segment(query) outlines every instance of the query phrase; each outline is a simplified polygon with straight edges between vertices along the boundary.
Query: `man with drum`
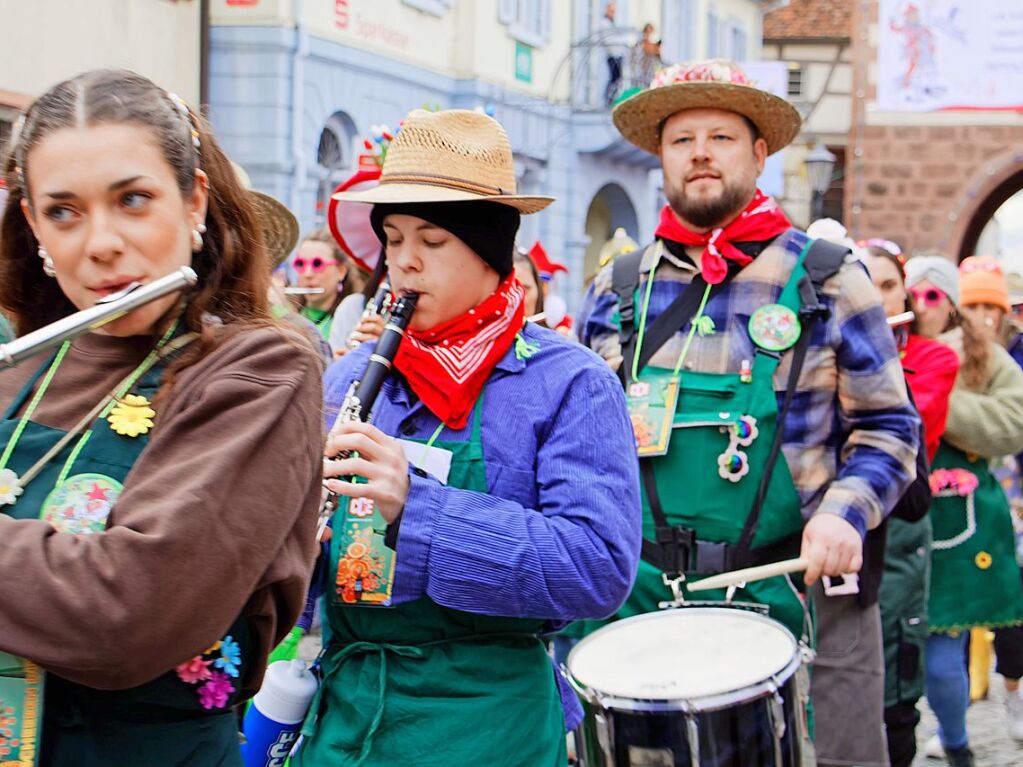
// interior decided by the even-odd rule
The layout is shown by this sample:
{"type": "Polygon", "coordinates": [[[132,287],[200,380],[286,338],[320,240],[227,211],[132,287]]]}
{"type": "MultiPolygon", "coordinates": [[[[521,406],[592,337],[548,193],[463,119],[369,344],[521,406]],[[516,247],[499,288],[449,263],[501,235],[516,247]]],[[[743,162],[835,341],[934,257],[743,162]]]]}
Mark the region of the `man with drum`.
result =
{"type": "MultiPolygon", "coordinates": [[[[802,556],[807,561],[803,583],[860,570],[864,533],[879,524],[914,477],[919,419],[907,397],[898,354],[877,293],[864,269],[837,245],[811,242],[755,184],[767,156],[789,144],[801,128],[798,112],[784,100],[754,87],[735,63],[715,59],[661,69],[648,89],[622,102],[613,113],[614,124],[629,142],[660,157],[667,200],[651,245],[604,268],[591,287],[592,312],[581,327],[582,339],[617,369],[624,384],[637,439],[644,490],[644,544],[636,585],[617,618],[651,612],[682,599],[725,599],[724,589],[686,594],[686,584],[711,574],[802,556]]],[[[832,621],[864,671],[854,695],[840,685],[842,722],[829,718],[836,705],[815,699],[818,752],[822,764],[885,764],[882,724],[883,687],[879,621],[875,609],[870,625],[842,629],[842,617],[832,621]],[[860,753],[829,753],[828,732],[866,727],[860,753]]],[[[797,637],[805,634],[803,600],[789,576],[776,576],[750,584],[733,595],[736,601],[761,603],[797,637]]],[[[819,618],[828,618],[828,601],[817,598],[819,618]]],[[[850,659],[818,659],[847,668],[850,659]]]]}

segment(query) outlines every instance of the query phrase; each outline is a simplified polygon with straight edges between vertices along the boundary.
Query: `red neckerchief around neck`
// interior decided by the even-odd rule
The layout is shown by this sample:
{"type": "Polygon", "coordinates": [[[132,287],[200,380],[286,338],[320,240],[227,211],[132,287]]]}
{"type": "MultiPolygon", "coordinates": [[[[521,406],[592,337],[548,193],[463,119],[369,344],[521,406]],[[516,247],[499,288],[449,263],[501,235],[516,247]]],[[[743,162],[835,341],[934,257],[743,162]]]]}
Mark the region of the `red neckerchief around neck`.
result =
{"type": "Polygon", "coordinates": [[[792,226],[773,198],[757,189],[752,200],[738,216],[725,226],[714,229],[704,234],[696,233],[681,224],[669,205],[663,207],[655,236],[690,246],[704,246],[700,266],[702,276],[708,284],[719,284],[727,274],[726,259],[742,266],[749,264],[753,259],[734,247],[733,242],[760,242],[772,239],[792,226]]]}
{"type": "Polygon", "coordinates": [[[480,304],[462,315],[425,331],[407,330],[396,355],[394,365],[405,377],[411,388],[428,409],[452,429],[464,429],[472,409],[491,371],[512,345],[524,322],[524,289],[512,273],[501,282],[496,291],[480,304]]]}

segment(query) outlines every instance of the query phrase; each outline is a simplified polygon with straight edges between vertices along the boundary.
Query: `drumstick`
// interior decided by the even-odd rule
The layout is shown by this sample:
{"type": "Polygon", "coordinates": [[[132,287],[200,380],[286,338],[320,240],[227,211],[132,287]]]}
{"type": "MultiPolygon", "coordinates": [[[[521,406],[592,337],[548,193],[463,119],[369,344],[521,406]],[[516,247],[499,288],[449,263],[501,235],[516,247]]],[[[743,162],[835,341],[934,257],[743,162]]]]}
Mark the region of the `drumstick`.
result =
{"type": "Polygon", "coordinates": [[[718,574],[693,583],[686,583],[688,591],[700,591],[719,588],[723,588],[739,584],[760,580],[779,575],[785,575],[806,570],[809,563],[805,558],[800,557],[759,566],[718,574]]]}

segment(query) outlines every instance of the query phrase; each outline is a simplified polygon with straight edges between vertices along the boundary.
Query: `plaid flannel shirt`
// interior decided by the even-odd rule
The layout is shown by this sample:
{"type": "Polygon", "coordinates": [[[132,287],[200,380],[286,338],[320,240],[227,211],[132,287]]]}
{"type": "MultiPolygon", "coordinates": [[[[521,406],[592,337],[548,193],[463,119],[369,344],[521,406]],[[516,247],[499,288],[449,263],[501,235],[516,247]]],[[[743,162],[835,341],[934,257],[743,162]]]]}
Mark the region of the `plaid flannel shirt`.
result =
{"type": "MultiPolygon", "coordinates": [[[[894,337],[885,320],[878,295],[862,265],[850,258],[823,286],[821,300],[830,311],[828,320],[816,322],[791,409],[782,428],[782,450],[800,498],[804,520],[817,513],[833,513],[849,521],[862,534],[880,524],[915,476],[919,418],[909,400],[894,337]]],[[[804,233],[791,228],[772,242],[708,303],[704,313],[714,321],[714,334],[695,334],[683,368],[713,373],[738,373],[744,360],[754,360],[754,348],[747,329],[750,316],[759,306],[776,302],[808,238],[804,233]]],[[[617,297],[612,289],[610,265],[599,273],[586,297],[579,325],[582,340],[616,369],[623,363],[617,297]]],[[[664,249],[651,291],[648,325],[678,296],[696,273],[692,262],[676,258],[664,249]]],[[[672,368],[677,361],[689,324],[653,355],[650,365],[672,368]]],[[[774,385],[780,409],[789,375],[791,353],[785,354],[775,374],[774,385]]],[[[648,248],[640,265],[640,297],[654,260],[654,248],[648,248]]],[[[643,303],[636,301],[636,326],[643,303]]]]}

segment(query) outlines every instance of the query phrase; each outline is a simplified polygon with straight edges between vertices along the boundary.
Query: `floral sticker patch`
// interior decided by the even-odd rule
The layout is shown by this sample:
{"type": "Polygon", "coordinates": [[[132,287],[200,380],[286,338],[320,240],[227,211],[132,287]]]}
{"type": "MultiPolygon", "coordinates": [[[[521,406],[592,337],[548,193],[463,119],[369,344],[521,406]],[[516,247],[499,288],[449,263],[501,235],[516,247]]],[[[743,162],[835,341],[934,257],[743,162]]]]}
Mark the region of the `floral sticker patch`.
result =
{"type": "Polygon", "coordinates": [[[119,481],[104,475],[88,473],[71,476],[51,491],[44,502],[40,518],[60,531],[80,535],[85,535],[105,531],[110,513],[123,487],[119,481]]]}
{"type": "Polygon", "coordinates": [[[935,469],[930,472],[929,483],[933,496],[955,496],[966,497],[978,487],[979,481],[976,475],[965,469],[953,468],[951,469],[935,469]]]}
{"type": "Polygon", "coordinates": [[[196,692],[201,706],[206,710],[226,707],[235,688],[231,680],[240,676],[241,664],[241,648],[231,635],[227,635],[204,652],[175,667],[176,675],[186,684],[198,685],[196,692]]]}

